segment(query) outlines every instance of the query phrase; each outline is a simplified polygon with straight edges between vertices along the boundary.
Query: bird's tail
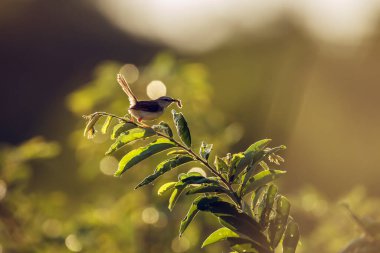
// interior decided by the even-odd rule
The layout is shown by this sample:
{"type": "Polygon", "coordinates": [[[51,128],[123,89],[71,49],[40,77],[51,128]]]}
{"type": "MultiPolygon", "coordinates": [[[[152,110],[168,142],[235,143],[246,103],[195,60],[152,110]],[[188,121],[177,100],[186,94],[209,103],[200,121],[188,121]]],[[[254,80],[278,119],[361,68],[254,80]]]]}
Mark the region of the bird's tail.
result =
{"type": "Polygon", "coordinates": [[[123,90],[127,95],[129,99],[130,105],[130,106],[134,106],[138,100],[137,99],[130,88],[129,84],[128,83],[122,74],[118,73],[120,74],[117,74],[117,81],[122,88],[123,90]]]}

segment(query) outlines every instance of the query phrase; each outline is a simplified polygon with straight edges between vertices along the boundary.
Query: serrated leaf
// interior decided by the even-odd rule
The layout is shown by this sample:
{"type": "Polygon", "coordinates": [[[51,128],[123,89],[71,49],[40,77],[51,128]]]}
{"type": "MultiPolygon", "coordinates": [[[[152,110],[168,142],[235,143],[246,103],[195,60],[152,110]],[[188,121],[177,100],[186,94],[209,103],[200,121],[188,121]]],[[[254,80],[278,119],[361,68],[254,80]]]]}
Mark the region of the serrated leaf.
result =
{"type": "Polygon", "coordinates": [[[256,190],[262,186],[271,182],[278,178],[282,175],[286,173],[286,171],[278,170],[266,170],[258,173],[252,177],[251,178],[248,182],[245,190],[243,191],[243,195],[252,191],[256,190]]]}
{"type": "Polygon", "coordinates": [[[112,140],[114,140],[120,135],[125,132],[134,128],[138,128],[136,127],[138,126],[132,123],[127,122],[123,123],[120,123],[115,125],[112,132],[111,137],[112,140]]]}
{"type": "Polygon", "coordinates": [[[213,144],[206,144],[205,142],[201,142],[203,143],[201,144],[199,153],[201,157],[207,161],[208,161],[208,159],[213,147],[213,144]]]}
{"type": "Polygon", "coordinates": [[[277,247],[284,233],[288,219],[290,211],[290,203],[284,196],[280,196],[277,198],[276,205],[276,214],[274,218],[270,223],[268,231],[268,236],[270,240],[271,244],[273,248],[277,247]]]}
{"type": "Polygon", "coordinates": [[[168,208],[171,212],[172,211],[175,205],[181,194],[186,187],[186,185],[177,185],[177,183],[170,197],[169,202],[168,208]]]}
{"type": "Polygon", "coordinates": [[[134,141],[147,138],[155,135],[155,133],[152,129],[148,128],[134,128],[125,132],[118,136],[116,140],[107,151],[104,155],[108,155],[112,153],[126,145],[134,141]]]}
{"type": "Polygon", "coordinates": [[[102,127],[101,131],[103,134],[107,134],[106,133],[112,120],[112,117],[111,116],[107,116],[105,121],[102,127]]]}
{"type": "Polygon", "coordinates": [[[163,122],[161,122],[157,125],[153,125],[152,128],[152,129],[165,135],[171,137],[173,137],[173,133],[170,127],[167,123],[163,122]]]}
{"type": "Polygon", "coordinates": [[[298,243],[300,235],[299,230],[297,223],[292,220],[288,223],[284,236],[283,243],[282,242],[283,248],[283,253],[295,253],[298,243]]]}
{"type": "Polygon", "coordinates": [[[189,209],[187,214],[184,219],[183,218],[180,225],[179,236],[181,237],[184,232],[188,226],[194,218],[199,211],[197,207],[198,202],[203,198],[201,197],[199,197],[194,200],[189,209]]]}
{"type": "Polygon", "coordinates": [[[119,163],[119,167],[117,171],[115,172],[115,176],[119,176],[127,170],[141,161],[157,153],[168,149],[176,146],[176,144],[169,140],[164,138],[160,138],[145,146],[131,151],[124,156],[119,163]]]}
{"type": "Polygon", "coordinates": [[[172,110],[173,120],[175,124],[177,131],[178,134],[182,142],[189,148],[191,147],[191,137],[190,130],[189,130],[187,122],[184,117],[182,113],[178,113],[174,110],[172,110]]]}
{"type": "Polygon", "coordinates": [[[194,160],[193,157],[185,155],[178,155],[178,156],[168,159],[158,164],[153,174],[152,174],[147,177],[140,183],[134,188],[136,189],[150,183],[165,173],[176,167],[194,160]]]}
{"type": "Polygon", "coordinates": [[[158,194],[160,196],[161,196],[170,190],[174,188],[177,182],[169,182],[164,184],[158,189],[157,195],[158,194]]]}
{"type": "Polygon", "coordinates": [[[205,247],[207,246],[218,242],[227,240],[229,238],[239,237],[239,235],[231,230],[227,228],[224,227],[217,230],[212,233],[206,238],[202,244],[201,248],[205,247]]]}
{"type": "Polygon", "coordinates": [[[186,195],[196,194],[203,193],[227,193],[227,190],[224,188],[220,186],[216,185],[200,185],[202,186],[198,186],[191,189],[186,192],[186,195]]]}
{"type": "Polygon", "coordinates": [[[265,198],[263,203],[264,205],[263,211],[262,211],[260,219],[260,224],[263,228],[267,228],[268,224],[269,226],[269,221],[270,215],[272,211],[274,203],[275,198],[277,194],[278,190],[277,186],[273,185],[270,185],[266,193],[265,198]]]}

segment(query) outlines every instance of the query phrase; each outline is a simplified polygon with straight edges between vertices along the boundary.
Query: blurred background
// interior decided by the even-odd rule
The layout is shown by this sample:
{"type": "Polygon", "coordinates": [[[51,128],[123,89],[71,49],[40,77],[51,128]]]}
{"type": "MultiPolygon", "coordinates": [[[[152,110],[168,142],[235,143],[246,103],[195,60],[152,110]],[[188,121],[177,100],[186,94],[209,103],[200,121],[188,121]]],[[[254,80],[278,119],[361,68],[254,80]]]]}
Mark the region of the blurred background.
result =
{"type": "MultiPolygon", "coordinates": [[[[111,143],[107,135],[99,135],[93,140],[83,139],[84,122],[81,116],[98,110],[124,115],[128,107],[128,100],[115,81],[115,75],[121,68],[128,77],[137,96],[145,99],[163,92],[162,85],[148,85],[155,80],[163,82],[170,96],[181,98],[196,144],[204,140],[215,145],[215,155],[241,151],[256,140],[272,137],[274,145],[285,144],[288,148],[284,154],[287,175],[278,181],[281,191],[289,196],[293,214],[300,224],[302,236],[298,252],[337,252],[360,234],[340,203],[345,202],[359,215],[379,219],[379,185],[380,115],[377,111],[380,105],[380,2],[375,0],[240,1],[106,0],[89,1],[69,0],[2,0],[0,4],[0,67],[1,81],[0,104],[1,120],[0,143],[0,252],[229,252],[222,246],[211,246],[208,250],[198,248],[207,233],[218,227],[216,220],[201,214],[181,239],[177,238],[177,226],[185,214],[190,202],[183,199],[171,214],[167,209],[167,197],[156,197],[156,191],[160,183],[133,192],[134,186],[155,167],[159,157],[138,166],[121,178],[111,177],[121,153],[113,157],[104,157],[104,152],[111,143]]],[[[164,115],[163,120],[170,120],[170,115],[164,115]]],[[[174,173],[165,178],[176,178],[174,173]]]]}

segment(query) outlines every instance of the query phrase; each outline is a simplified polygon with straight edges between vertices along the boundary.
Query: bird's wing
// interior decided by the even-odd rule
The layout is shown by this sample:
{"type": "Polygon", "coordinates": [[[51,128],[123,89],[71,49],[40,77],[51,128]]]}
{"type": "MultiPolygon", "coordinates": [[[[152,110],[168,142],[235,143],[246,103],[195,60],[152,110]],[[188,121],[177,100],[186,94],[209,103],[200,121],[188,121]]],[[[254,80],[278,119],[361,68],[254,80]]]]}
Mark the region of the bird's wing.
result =
{"type": "Polygon", "coordinates": [[[137,101],[138,101],[136,97],[133,93],[128,83],[122,74],[119,73],[117,76],[117,81],[123,90],[127,95],[129,99],[130,105],[131,107],[135,105],[137,101]]]}
{"type": "Polygon", "coordinates": [[[162,111],[160,110],[164,109],[154,100],[150,101],[139,101],[133,106],[129,108],[132,109],[141,111],[156,112],[162,111]]]}

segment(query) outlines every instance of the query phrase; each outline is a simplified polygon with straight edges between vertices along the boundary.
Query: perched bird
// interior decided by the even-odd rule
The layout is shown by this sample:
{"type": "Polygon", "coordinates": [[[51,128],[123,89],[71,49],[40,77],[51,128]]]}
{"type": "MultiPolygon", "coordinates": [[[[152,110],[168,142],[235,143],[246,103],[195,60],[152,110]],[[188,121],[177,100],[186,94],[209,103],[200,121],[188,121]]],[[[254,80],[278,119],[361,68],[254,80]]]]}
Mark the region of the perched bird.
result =
{"type": "Polygon", "coordinates": [[[117,80],[123,90],[127,95],[129,99],[130,105],[129,110],[128,110],[131,115],[138,120],[138,122],[157,119],[159,117],[163,114],[165,108],[169,106],[171,103],[176,102],[179,108],[183,107],[182,106],[181,101],[177,99],[174,99],[170,97],[166,96],[159,97],[158,99],[147,101],[139,101],[133,93],[131,89],[123,75],[119,73],[117,76],[117,80]]]}

